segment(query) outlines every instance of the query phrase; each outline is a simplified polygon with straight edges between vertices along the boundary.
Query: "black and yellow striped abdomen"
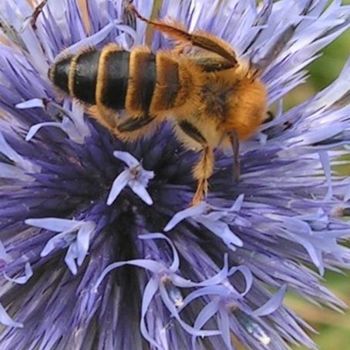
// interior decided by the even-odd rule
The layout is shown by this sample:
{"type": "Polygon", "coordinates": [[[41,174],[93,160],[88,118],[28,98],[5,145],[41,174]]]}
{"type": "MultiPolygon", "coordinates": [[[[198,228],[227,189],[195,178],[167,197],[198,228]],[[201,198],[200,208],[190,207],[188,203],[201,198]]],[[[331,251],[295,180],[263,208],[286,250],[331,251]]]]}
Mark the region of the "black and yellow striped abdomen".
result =
{"type": "Polygon", "coordinates": [[[68,94],[88,104],[102,106],[107,109],[116,110],[125,109],[129,112],[137,114],[147,113],[151,110],[168,110],[178,105],[177,97],[181,88],[178,63],[168,55],[163,53],[153,54],[145,47],[137,48],[130,52],[121,50],[115,45],[109,45],[100,50],[91,49],[72,56],[65,57],[55,63],[50,69],[49,78],[55,85],[68,94]]]}

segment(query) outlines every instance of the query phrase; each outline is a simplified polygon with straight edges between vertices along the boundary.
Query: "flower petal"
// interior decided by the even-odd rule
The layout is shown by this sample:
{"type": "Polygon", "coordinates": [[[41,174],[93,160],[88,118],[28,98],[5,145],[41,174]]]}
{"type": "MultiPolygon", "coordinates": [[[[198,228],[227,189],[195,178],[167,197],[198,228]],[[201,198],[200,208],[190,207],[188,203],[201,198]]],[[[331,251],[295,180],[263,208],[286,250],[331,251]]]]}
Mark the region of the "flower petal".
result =
{"type": "Polygon", "coordinates": [[[287,285],[285,285],[276,293],[263,305],[257,309],[252,312],[252,315],[258,317],[265,316],[270,314],[276,311],[282,305],[287,289],[287,285]]]}
{"type": "Polygon", "coordinates": [[[0,323],[3,325],[12,327],[17,328],[23,328],[24,326],[23,324],[12,320],[12,319],[8,314],[0,302],[0,323]]]}
{"type": "Polygon", "coordinates": [[[107,199],[107,205],[112,205],[117,198],[121,192],[126,186],[130,180],[130,175],[128,170],[125,170],[121,173],[120,173],[113,183],[107,199]]]}
{"type": "Polygon", "coordinates": [[[34,219],[29,219],[25,220],[25,224],[29,225],[44,229],[55,232],[72,232],[76,230],[81,226],[81,222],[76,220],[65,219],[57,218],[38,218],[34,219]]]}
{"type": "Polygon", "coordinates": [[[121,160],[130,168],[136,167],[140,164],[138,160],[133,156],[130,153],[122,151],[114,151],[113,154],[114,156],[120,160],[121,160]]]}
{"type": "Polygon", "coordinates": [[[9,281],[18,284],[24,284],[32,277],[33,273],[33,271],[29,262],[28,261],[25,265],[25,271],[24,276],[20,277],[13,278],[9,277],[5,272],[4,277],[9,281]]]}
{"type": "Polygon", "coordinates": [[[203,202],[199,204],[199,205],[184,209],[184,210],[177,212],[164,228],[164,231],[167,232],[171,230],[179,223],[185,219],[191,217],[195,217],[205,212],[205,211],[207,207],[206,203],[203,202]]]}
{"type": "Polygon", "coordinates": [[[135,194],[137,194],[146,204],[151,205],[153,204],[153,201],[151,197],[147,191],[144,185],[137,181],[132,181],[128,184],[129,186],[135,194]]]}

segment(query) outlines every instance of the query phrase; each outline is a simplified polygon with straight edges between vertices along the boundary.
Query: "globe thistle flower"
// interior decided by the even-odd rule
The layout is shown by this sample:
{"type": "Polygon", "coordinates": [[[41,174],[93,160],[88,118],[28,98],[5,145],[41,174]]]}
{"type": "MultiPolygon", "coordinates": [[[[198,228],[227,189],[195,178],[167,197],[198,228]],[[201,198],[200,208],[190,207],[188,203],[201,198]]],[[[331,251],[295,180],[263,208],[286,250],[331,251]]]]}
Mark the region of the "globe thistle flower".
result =
{"type": "MultiPolygon", "coordinates": [[[[309,335],[310,327],[282,302],[287,290],[313,302],[339,309],[345,305],[320,283],[325,269],[339,270],[350,266],[350,251],[340,243],[349,236],[350,224],[341,218],[348,210],[350,179],[338,175],[331,169],[347,151],[350,141],[349,62],[332,85],[287,112],[283,107],[283,97],[308,78],[304,68],[318,56],[321,49],[346,30],[350,23],[350,7],[333,0],[328,7],[326,0],[232,1],[163,1],[159,15],[180,21],[190,30],[199,28],[221,37],[233,46],[241,56],[263,68],[262,80],[268,88],[269,105],[277,108],[275,119],[262,125],[260,132],[241,147],[241,178],[238,184],[231,180],[232,156],[218,153],[208,198],[197,206],[188,207],[196,186],[190,171],[198,155],[182,148],[166,123],[153,135],[133,143],[122,143],[85,113],[83,106],[70,98],[57,95],[47,78],[49,66],[60,52],[77,52],[82,48],[115,42],[127,50],[145,42],[146,25],[127,15],[122,1],[105,0],[48,2],[34,24],[31,5],[25,0],[3,0],[0,5],[1,30],[0,61],[0,238],[1,280],[0,297],[1,349],[234,349],[234,338],[250,349],[288,349],[290,344],[301,344],[311,349],[316,347],[309,335]]],[[[153,1],[134,0],[134,5],[146,18],[151,16],[153,1]]],[[[152,49],[169,48],[172,42],[155,32],[152,49]]]]}

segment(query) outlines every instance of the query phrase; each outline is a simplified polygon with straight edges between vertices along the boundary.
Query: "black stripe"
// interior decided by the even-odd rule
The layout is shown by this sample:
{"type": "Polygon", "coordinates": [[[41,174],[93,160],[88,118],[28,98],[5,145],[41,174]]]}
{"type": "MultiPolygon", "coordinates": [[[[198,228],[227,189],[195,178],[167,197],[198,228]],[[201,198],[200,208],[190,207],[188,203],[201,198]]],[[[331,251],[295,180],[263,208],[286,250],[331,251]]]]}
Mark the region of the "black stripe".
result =
{"type": "Polygon", "coordinates": [[[112,53],[106,57],[106,63],[104,69],[106,70],[104,74],[106,77],[104,86],[102,88],[102,93],[101,102],[107,107],[114,109],[124,109],[128,83],[129,71],[129,61],[130,53],[126,51],[117,51],[112,53]]]}
{"type": "Polygon", "coordinates": [[[169,109],[175,106],[176,98],[180,89],[180,83],[179,74],[178,63],[177,63],[170,60],[164,64],[164,72],[165,76],[164,79],[164,83],[167,87],[162,96],[162,102],[166,109],[169,109]]]}
{"type": "Polygon", "coordinates": [[[151,53],[141,56],[142,58],[139,63],[140,63],[139,70],[140,68],[140,90],[139,88],[140,96],[140,101],[142,110],[148,111],[150,106],[156,82],[156,68],[155,55],[151,53]]]}
{"type": "Polygon", "coordinates": [[[81,100],[90,104],[96,104],[95,96],[97,80],[97,76],[98,64],[101,52],[94,50],[85,52],[79,55],[76,62],[76,68],[73,80],[73,95],[77,98],[81,100]]]}
{"type": "Polygon", "coordinates": [[[139,52],[135,50],[132,55],[131,60],[131,67],[133,67],[133,71],[131,72],[130,77],[127,94],[127,98],[128,104],[127,108],[132,111],[142,112],[146,115],[149,111],[156,83],[156,66],[155,55],[151,53],[143,51],[139,52]]]}
{"type": "Polygon", "coordinates": [[[59,61],[51,68],[53,70],[49,74],[52,78],[53,83],[57,86],[64,91],[69,94],[68,79],[71,61],[73,56],[69,56],[59,61]]]}
{"type": "Polygon", "coordinates": [[[191,123],[185,120],[179,122],[179,126],[182,130],[183,132],[202,145],[205,144],[207,144],[207,141],[197,128],[191,123]]]}

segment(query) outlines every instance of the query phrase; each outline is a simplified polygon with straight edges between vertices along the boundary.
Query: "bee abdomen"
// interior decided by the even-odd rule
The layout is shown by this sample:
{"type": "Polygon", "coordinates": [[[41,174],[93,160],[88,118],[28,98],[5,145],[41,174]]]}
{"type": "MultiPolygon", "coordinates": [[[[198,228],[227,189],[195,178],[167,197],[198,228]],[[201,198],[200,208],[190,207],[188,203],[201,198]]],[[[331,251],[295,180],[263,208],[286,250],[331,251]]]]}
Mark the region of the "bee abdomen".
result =
{"type": "Polygon", "coordinates": [[[92,49],[82,52],[77,55],[65,57],[55,63],[50,69],[49,78],[59,88],[71,96],[92,105],[96,104],[114,110],[126,109],[131,113],[141,114],[148,113],[153,105],[153,110],[167,110],[175,106],[178,94],[181,89],[177,62],[170,58],[166,54],[156,55],[145,48],[136,48],[130,52],[124,51],[113,44],[105,46],[102,50],[92,49]]]}
{"type": "Polygon", "coordinates": [[[51,68],[49,72],[49,77],[52,83],[71,96],[92,105],[98,103],[113,109],[121,109],[125,107],[125,103],[128,85],[130,52],[122,51],[118,49],[114,46],[107,46],[101,50],[92,49],[81,53],[77,55],[65,57],[55,63],[51,68]]]}
{"type": "Polygon", "coordinates": [[[97,80],[98,66],[100,56],[100,52],[96,50],[88,50],[90,51],[83,52],[75,56],[64,57],[53,65],[49,72],[49,78],[55,85],[68,94],[90,104],[95,104],[96,100],[95,97],[97,80]]]}

